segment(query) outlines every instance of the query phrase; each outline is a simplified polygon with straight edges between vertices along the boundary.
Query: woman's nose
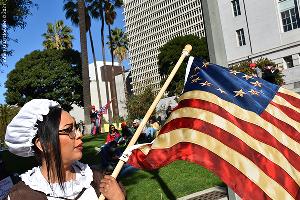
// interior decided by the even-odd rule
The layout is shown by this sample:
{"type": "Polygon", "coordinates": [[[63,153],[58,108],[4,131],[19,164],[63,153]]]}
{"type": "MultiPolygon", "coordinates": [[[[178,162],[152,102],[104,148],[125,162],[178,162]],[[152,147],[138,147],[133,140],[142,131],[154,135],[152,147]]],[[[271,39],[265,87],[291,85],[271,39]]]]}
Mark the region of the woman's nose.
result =
{"type": "Polygon", "coordinates": [[[76,135],[76,139],[81,139],[83,137],[82,132],[78,129],[76,130],[75,131],[76,135]]]}

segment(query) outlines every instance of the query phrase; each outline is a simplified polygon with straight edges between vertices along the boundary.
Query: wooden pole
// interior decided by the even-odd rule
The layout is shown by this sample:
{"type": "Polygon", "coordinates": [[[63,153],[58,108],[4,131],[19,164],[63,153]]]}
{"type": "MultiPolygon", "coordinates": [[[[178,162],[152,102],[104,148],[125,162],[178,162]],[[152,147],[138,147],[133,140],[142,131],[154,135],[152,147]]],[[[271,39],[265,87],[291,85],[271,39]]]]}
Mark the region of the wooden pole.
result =
{"type": "MultiPolygon", "coordinates": [[[[159,101],[165,92],[170,83],[174,77],[179,68],[185,57],[189,55],[190,51],[192,50],[192,46],[188,44],[189,45],[186,45],[182,52],[182,54],[163,86],[150,107],[147,112],[139,126],[131,140],[128,145],[125,151],[130,147],[134,145],[139,137],[140,134],[143,128],[146,124],[159,101]]],[[[115,178],[117,177],[122,168],[124,164],[124,161],[120,160],[119,161],[113,172],[111,176],[115,178]]],[[[105,199],[104,195],[101,194],[100,198],[99,196],[99,200],[103,200],[105,199]]]]}

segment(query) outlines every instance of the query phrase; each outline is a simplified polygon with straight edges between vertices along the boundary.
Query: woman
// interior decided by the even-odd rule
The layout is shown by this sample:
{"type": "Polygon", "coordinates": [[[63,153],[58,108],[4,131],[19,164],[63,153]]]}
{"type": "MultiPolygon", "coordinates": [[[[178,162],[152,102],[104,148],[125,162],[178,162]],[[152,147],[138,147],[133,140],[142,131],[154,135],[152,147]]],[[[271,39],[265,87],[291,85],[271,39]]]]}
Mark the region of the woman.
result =
{"type": "Polygon", "coordinates": [[[110,125],[109,128],[109,133],[107,135],[105,143],[106,144],[117,139],[121,136],[119,132],[115,127],[114,125],[110,125]]]}
{"type": "Polygon", "coordinates": [[[93,171],[85,164],[79,162],[82,156],[82,134],[76,130],[74,118],[67,112],[62,110],[57,102],[45,99],[35,99],[24,105],[24,106],[8,126],[5,138],[6,143],[12,153],[20,156],[27,157],[35,155],[40,165],[21,175],[22,181],[15,185],[7,198],[13,200],[23,199],[21,200],[58,199],[70,199],[89,200],[98,199],[100,192],[108,199],[125,199],[124,195],[119,185],[113,177],[109,176],[103,176],[101,172],[93,171]]]}

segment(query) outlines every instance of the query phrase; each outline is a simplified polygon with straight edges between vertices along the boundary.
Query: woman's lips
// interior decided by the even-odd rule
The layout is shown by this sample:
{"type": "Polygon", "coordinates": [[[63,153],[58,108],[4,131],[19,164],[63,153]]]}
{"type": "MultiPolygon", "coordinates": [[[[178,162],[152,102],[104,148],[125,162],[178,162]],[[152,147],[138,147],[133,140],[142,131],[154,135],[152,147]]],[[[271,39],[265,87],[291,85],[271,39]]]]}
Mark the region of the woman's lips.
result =
{"type": "Polygon", "coordinates": [[[74,148],[81,150],[82,152],[83,147],[83,143],[80,144],[74,148]]]}

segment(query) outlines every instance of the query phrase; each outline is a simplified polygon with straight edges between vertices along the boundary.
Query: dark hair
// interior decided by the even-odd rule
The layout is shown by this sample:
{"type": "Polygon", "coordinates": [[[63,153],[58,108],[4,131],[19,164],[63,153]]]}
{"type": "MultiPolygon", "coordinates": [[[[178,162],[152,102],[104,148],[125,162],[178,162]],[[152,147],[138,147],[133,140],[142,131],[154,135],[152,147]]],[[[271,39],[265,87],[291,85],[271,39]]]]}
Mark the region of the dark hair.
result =
{"type": "Polygon", "coordinates": [[[151,116],[149,120],[152,120],[153,122],[153,123],[157,121],[155,116],[151,116]]]}
{"type": "Polygon", "coordinates": [[[64,192],[64,187],[65,177],[63,174],[63,168],[62,164],[60,144],[58,132],[59,130],[59,126],[61,118],[61,114],[62,110],[59,106],[50,108],[49,113],[43,116],[43,121],[37,121],[37,135],[34,140],[38,138],[40,142],[43,151],[39,151],[38,147],[34,146],[35,155],[40,166],[42,163],[42,158],[44,158],[46,163],[47,169],[47,174],[49,183],[54,177],[51,176],[56,176],[58,180],[59,184],[64,192]],[[53,172],[54,174],[49,173],[53,172]]]}
{"type": "Polygon", "coordinates": [[[111,124],[110,123],[109,129],[109,133],[112,134],[112,127],[114,127],[114,132],[117,133],[118,131],[115,127],[115,125],[111,124]]]}

